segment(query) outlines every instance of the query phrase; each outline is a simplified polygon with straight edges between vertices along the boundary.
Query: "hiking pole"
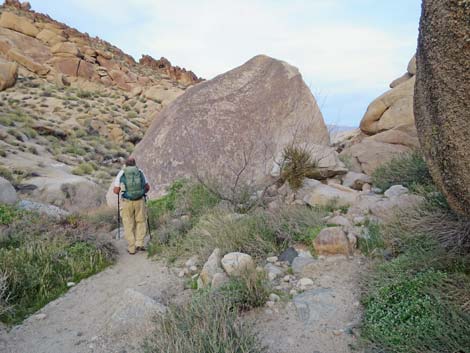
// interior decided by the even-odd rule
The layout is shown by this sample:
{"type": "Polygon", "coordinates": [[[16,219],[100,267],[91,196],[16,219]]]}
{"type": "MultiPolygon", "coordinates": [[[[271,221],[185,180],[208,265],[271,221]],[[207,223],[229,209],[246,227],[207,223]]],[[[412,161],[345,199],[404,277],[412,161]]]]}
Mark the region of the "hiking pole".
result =
{"type": "Polygon", "coordinates": [[[149,214],[147,203],[147,196],[148,195],[144,194],[145,204],[147,216],[147,224],[149,236],[150,240],[152,240],[152,236],[150,227],[149,214]]]}
{"type": "Polygon", "coordinates": [[[117,195],[118,199],[118,211],[117,209],[118,217],[118,231],[117,238],[115,239],[119,240],[121,238],[120,233],[120,196],[119,194],[117,195]]]}

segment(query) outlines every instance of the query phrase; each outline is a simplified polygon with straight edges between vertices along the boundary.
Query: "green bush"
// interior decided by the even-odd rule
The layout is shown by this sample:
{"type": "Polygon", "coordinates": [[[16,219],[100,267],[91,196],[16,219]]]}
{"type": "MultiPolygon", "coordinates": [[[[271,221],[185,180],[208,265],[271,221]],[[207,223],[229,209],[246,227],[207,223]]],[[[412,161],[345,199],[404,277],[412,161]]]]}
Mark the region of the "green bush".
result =
{"type": "Polygon", "coordinates": [[[14,182],[14,178],[13,174],[9,169],[5,167],[0,165],[0,177],[2,177],[6,179],[12,183],[14,182]]]}
{"type": "Polygon", "coordinates": [[[370,248],[387,247],[395,257],[392,261],[380,261],[365,280],[364,313],[362,336],[370,345],[375,346],[377,351],[404,353],[431,352],[435,353],[470,352],[470,311],[468,306],[470,299],[470,220],[461,218],[446,208],[441,208],[438,204],[426,202],[418,208],[399,214],[396,220],[373,231],[376,244],[370,248]]]}
{"type": "Polygon", "coordinates": [[[179,307],[173,307],[163,316],[156,317],[156,326],[154,334],[146,343],[144,349],[145,353],[202,353],[260,353],[265,352],[251,326],[239,320],[230,300],[215,292],[204,292],[195,296],[190,303],[179,307]]]}
{"type": "Polygon", "coordinates": [[[382,253],[386,246],[381,233],[380,226],[374,222],[366,221],[365,227],[365,233],[362,237],[358,239],[358,246],[362,254],[369,256],[377,256],[382,253]]]}
{"type": "Polygon", "coordinates": [[[8,205],[4,204],[0,204],[0,225],[8,225],[12,223],[18,216],[19,213],[15,206],[8,205]]]}
{"type": "Polygon", "coordinates": [[[432,185],[432,179],[425,161],[422,155],[419,151],[413,151],[413,152],[401,155],[392,159],[391,161],[380,166],[372,174],[373,185],[383,190],[385,190],[394,185],[399,184],[412,189],[412,190],[420,186],[427,186],[432,185]]]}
{"type": "Polygon", "coordinates": [[[287,181],[293,190],[298,190],[302,185],[305,178],[313,178],[317,176],[318,172],[318,165],[317,161],[313,160],[310,152],[308,149],[291,145],[286,147],[283,152],[283,162],[281,166],[281,178],[280,182],[283,183],[287,181]]]}
{"type": "Polygon", "coordinates": [[[266,272],[262,271],[259,272],[253,269],[254,270],[247,270],[237,277],[232,277],[228,283],[219,289],[223,296],[227,299],[239,310],[243,311],[264,306],[268,300],[271,292],[271,288],[269,280],[267,278],[266,272]]]}
{"type": "Polygon", "coordinates": [[[67,290],[67,281],[77,282],[84,278],[100,271],[112,262],[112,250],[107,243],[100,243],[89,237],[85,240],[81,239],[81,234],[86,233],[81,227],[81,221],[72,222],[67,220],[63,222],[26,212],[13,216],[9,215],[7,220],[9,227],[2,230],[0,245],[0,267],[7,276],[3,300],[10,308],[0,316],[0,320],[11,325],[20,322],[26,317],[62,294],[67,290]]]}
{"type": "Polygon", "coordinates": [[[72,169],[72,173],[76,175],[87,175],[92,174],[95,170],[95,165],[89,162],[82,162],[76,167],[72,169]]]}

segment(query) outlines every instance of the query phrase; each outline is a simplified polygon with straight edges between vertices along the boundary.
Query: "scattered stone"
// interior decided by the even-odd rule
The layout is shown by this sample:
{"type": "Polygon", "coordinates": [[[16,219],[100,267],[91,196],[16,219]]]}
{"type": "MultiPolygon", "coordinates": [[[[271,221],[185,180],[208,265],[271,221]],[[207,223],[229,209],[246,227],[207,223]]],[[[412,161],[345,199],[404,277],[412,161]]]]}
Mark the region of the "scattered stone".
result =
{"type": "Polygon", "coordinates": [[[280,261],[287,262],[291,265],[294,260],[297,256],[299,256],[298,252],[293,247],[289,247],[280,254],[278,260],[280,261]]]}
{"type": "Polygon", "coordinates": [[[59,219],[61,219],[70,215],[70,213],[58,207],[53,205],[49,205],[41,203],[28,200],[21,200],[18,205],[19,208],[24,210],[37,212],[41,214],[45,214],[45,215],[59,219]]]}
{"type": "Polygon", "coordinates": [[[306,257],[302,257],[300,256],[295,258],[292,264],[292,269],[294,273],[298,274],[302,273],[304,267],[309,264],[314,262],[316,261],[312,258],[306,257]]]}
{"type": "Polygon", "coordinates": [[[278,261],[278,257],[276,256],[272,256],[274,257],[269,257],[265,260],[267,260],[267,262],[272,263],[276,263],[278,261]]]}
{"type": "Polygon", "coordinates": [[[296,308],[299,319],[312,328],[316,328],[316,326],[322,317],[333,315],[334,311],[336,310],[336,306],[334,305],[333,290],[328,288],[319,288],[315,289],[312,289],[293,297],[293,302],[296,308]]]}
{"type": "Polygon", "coordinates": [[[327,255],[342,254],[347,255],[351,255],[356,246],[356,241],[355,237],[348,238],[347,234],[343,231],[342,227],[330,227],[322,229],[313,242],[316,250],[318,254],[327,255]]]}
{"type": "Polygon", "coordinates": [[[350,221],[345,217],[340,215],[338,215],[328,219],[327,222],[328,224],[335,225],[339,226],[350,227],[351,225],[350,221]]]}
{"type": "Polygon", "coordinates": [[[229,278],[226,273],[216,273],[213,277],[211,284],[211,288],[214,289],[220,288],[220,287],[229,282],[229,278]]]}
{"type": "Polygon", "coordinates": [[[343,206],[349,206],[355,203],[359,192],[350,188],[337,184],[326,185],[317,180],[311,179],[305,179],[302,188],[297,192],[298,198],[302,200],[310,206],[326,206],[334,202],[340,207],[343,206]]]}
{"type": "Polygon", "coordinates": [[[18,197],[14,188],[10,182],[2,177],[0,177],[0,203],[10,204],[14,204],[18,201],[18,197]]]}
{"type": "Polygon", "coordinates": [[[184,270],[179,271],[178,276],[180,278],[182,278],[187,274],[186,269],[182,269],[184,270]]]}
{"type": "Polygon", "coordinates": [[[290,290],[289,294],[293,296],[296,296],[298,293],[298,291],[294,289],[290,290]]]}
{"type": "Polygon", "coordinates": [[[304,277],[299,280],[296,286],[299,290],[304,291],[308,290],[312,288],[314,284],[313,280],[312,280],[309,278],[304,277]]]}
{"type": "Polygon", "coordinates": [[[276,279],[276,278],[280,276],[284,273],[282,269],[276,266],[271,263],[268,263],[265,267],[265,269],[268,275],[269,280],[272,281],[276,279]]]}
{"type": "Polygon", "coordinates": [[[230,276],[239,276],[242,272],[250,269],[254,269],[255,267],[254,261],[250,255],[238,252],[227,253],[222,259],[221,262],[222,266],[226,273],[230,276]]]}
{"type": "Polygon", "coordinates": [[[342,185],[357,190],[362,190],[362,189],[365,184],[369,184],[373,181],[369,175],[362,173],[360,173],[352,172],[351,171],[346,174],[343,177],[342,185]]]}
{"type": "Polygon", "coordinates": [[[405,187],[401,185],[394,185],[384,192],[384,195],[389,198],[396,197],[403,195],[408,193],[409,190],[405,187]]]}
{"type": "Polygon", "coordinates": [[[279,295],[275,294],[276,293],[271,293],[269,296],[269,300],[273,302],[277,302],[281,300],[280,299],[279,295]]]}
{"type": "Polygon", "coordinates": [[[200,274],[200,277],[198,281],[198,288],[202,288],[206,287],[212,283],[213,276],[217,273],[223,273],[223,270],[220,265],[220,249],[216,248],[212,253],[204,265],[200,274]],[[199,286],[200,283],[202,287],[199,286]]]}
{"type": "Polygon", "coordinates": [[[74,282],[67,282],[67,284],[66,284],[68,288],[75,286],[77,284],[74,282]]]}
{"type": "Polygon", "coordinates": [[[272,308],[275,306],[275,302],[273,301],[267,301],[266,304],[267,307],[272,308]]]}
{"type": "Polygon", "coordinates": [[[189,270],[191,273],[196,273],[198,270],[197,266],[194,266],[194,265],[190,267],[189,270]]]}

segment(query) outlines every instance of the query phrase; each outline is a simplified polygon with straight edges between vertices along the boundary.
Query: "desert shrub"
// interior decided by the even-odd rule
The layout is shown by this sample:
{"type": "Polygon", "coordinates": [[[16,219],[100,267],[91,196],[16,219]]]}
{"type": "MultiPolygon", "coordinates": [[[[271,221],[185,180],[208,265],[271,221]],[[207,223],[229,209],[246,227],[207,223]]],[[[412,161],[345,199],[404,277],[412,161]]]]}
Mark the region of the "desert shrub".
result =
{"type": "Polygon", "coordinates": [[[84,90],[80,90],[76,93],[77,95],[77,97],[82,98],[89,98],[93,97],[93,93],[89,91],[84,90]]]}
{"type": "Polygon", "coordinates": [[[171,254],[178,257],[183,254],[196,253],[202,258],[207,258],[214,248],[220,248],[222,253],[234,252],[236,251],[246,253],[258,259],[265,258],[269,254],[276,253],[279,249],[275,231],[271,226],[268,215],[261,211],[252,213],[245,215],[239,215],[222,210],[213,209],[213,211],[205,214],[201,217],[199,221],[187,234],[183,234],[178,238],[171,239],[165,244],[164,253],[171,254]]]}
{"type": "Polygon", "coordinates": [[[379,351],[394,352],[470,352],[470,268],[469,239],[470,220],[456,215],[446,207],[428,200],[417,209],[399,213],[394,221],[382,226],[378,230],[382,238],[383,245],[390,249],[395,258],[387,262],[381,260],[367,277],[365,283],[363,337],[379,351]]]}
{"type": "Polygon", "coordinates": [[[5,157],[3,158],[7,157],[7,153],[4,149],[0,147],[0,157],[5,157]]]}
{"type": "Polygon", "coordinates": [[[378,256],[382,253],[386,246],[384,240],[382,236],[380,227],[377,223],[367,220],[365,223],[365,227],[364,234],[358,240],[358,246],[362,254],[369,256],[378,256]]]}
{"type": "Polygon", "coordinates": [[[30,146],[29,145],[28,150],[31,154],[38,155],[38,151],[37,151],[36,147],[32,146],[30,146]]]}
{"type": "Polygon", "coordinates": [[[283,183],[287,181],[293,190],[297,190],[302,186],[304,178],[312,178],[316,175],[318,163],[313,159],[309,149],[297,146],[289,145],[283,150],[283,162],[281,165],[281,178],[280,182],[283,183]]]}
{"type": "Polygon", "coordinates": [[[8,300],[9,298],[7,290],[7,278],[8,278],[7,274],[2,271],[4,270],[0,270],[0,316],[9,311],[10,310],[10,306],[8,304],[8,300]]]}
{"type": "Polygon", "coordinates": [[[12,172],[7,168],[3,166],[0,165],[0,177],[2,177],[11,182],[12,184],[15,180],[15,179],[12,172]]]}
{"type": "Polygon", "coordinates": [[[6,127],[10,127],[15,125],[14,121],[8,116],[4,115],[0,115],[0,125],[2,125],[6,127]]]}
{"type": "Polygon", "coordinates": [[[239,276],[230,278],[230,281],[219,289],[223,296],[231,302],[233,306],[242,311],[264,306],[268,300],[271,292],[271,286],[265,271],[257,271],[253,269],[248,269],[239,276]]]}
{"type": "Polygon", "coordinates": [[[420,185],[432,185],[432,179],[425,161],[420,151],[417,150],[412,152],[401,155],[392,159],[391,161],[380,166],[374,171],[372,176],[373,184],[380,189],[385,190],[394,185],[399,184],[403,185],[406,187],[413,189],[420,185]]]}
{"type": "Polygon", "coordinates": [[[106,243],[100,243],[97,239],[82,235],[85,230],[81,224],[81,219],[60,221],[28,212],[21,212],[13,220],[9,220],[9,226],[3,229],[0,244],[0,267],[4,273],[8,274],[6,281],[6,303],[10,306],[9,310],[0,315],[0,320],[9,324],[18,323],[50,301],[64,293],[67,289],[67,281],[77,282],[84,278],[100,271],[112,262],[112,247],[106,243]]]}
{"type": "Polygon", "coordinates": [[[18,216],[19,215],[19,211],[13,206],[4,204],[0,204],[0,225],[8,225],[12,223],[18,216]]]}
{"type": "Polygon", "coordinates": [[[137,117],[137,113],[134,111],[129,111],[127,114],[127,116],[129,119],[133,119],[137,117]]]}
{"type": "Polygon", "coordinates": [[[76,175],[88,175],[93,173],[95,169],[95,165],[89,162],[82,162],[76,167],[72,169],[72,173],[76,175]]]}
{"type": "Polygon", "coordinates": [[[157,317],[155,321],[155,330],[152,336],[146,343],[144,349],[145,353],[198,353],[202,352],[209,353],[261,353],[265,351],[251,327],[237,318],[237,311],[233,309],[233,304],[223,296],[214,292],[204,292],[195,296],[188,304],[178,307],[173,307],[163,316],[157,317]]]}
{"type": "Polygon", "coordinates": [[[37,131],[30,127],[24,127],[20,130],[29,138],[33,138],[37,137],[37,131]]]}

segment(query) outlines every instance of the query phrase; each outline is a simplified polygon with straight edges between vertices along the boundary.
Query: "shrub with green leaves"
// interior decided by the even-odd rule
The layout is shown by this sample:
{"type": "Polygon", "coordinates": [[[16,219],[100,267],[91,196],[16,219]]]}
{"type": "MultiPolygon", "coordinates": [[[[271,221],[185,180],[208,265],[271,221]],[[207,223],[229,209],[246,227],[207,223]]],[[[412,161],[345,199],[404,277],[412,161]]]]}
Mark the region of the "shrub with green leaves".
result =
{"type": "Polygon", "coordinates": [[[194,296],[188,304],[178,307],[171,307],[165,315],[157,317],[155,321],[156,328],[154,334],[147,341],[144,348],[145,353],[202,353],[260,353],[265,352],[251,326],[237,319],[237,310],[234,310],[233,303],[218,292],[203,292],[194,296]]]}
{"type": "Polygon", "coordinates": [[[422,186],[432,185],[432,179],[425,161],[420,151],[412,151],[414,152],[403,154],[394,158],[391,161],[380,166],[372,174],[373,185],[383,190],[385,190],[394,185],[400,184],[413,190],[417,187],[422,186]]]}
{"type": "Polygon", "coordinates": [[[0,225],[8,225],[12,223],[18,216],[19,212],[15,206],[8,205],[0,203],[0,225]]]}
{"type": "Polygon", "coordinates": [[[318,165],[317,161],[312,158],[312,155],[308,149],[297,146],[289,145],[283,150],[283,162],[281,166],[281,178],[280,182],[283,183],[287,181],[293,190],[298,190],[302,185],[305,178],[314,178],[318,173],[317,169],[318,165]]]}
{"type": "Polygon", "coordinates": [[[1,229],[0,246],[0,267],[7,276],[4,280],[5,289],[1,301],[10,308],[0,315],[0,321],[10,324],[21,322],[25,318],[62,294],[67,291],[67,282],[76,282],[100,271],[112,262],[114,252],[111,246],[105,242],[101,243],[90,237],[82,238],[83,226],[82,222],[78,220],[74,222],[71,220],[59,221],[29,212],[19,212],[14,210],[2,208],[0,212],[2,223],[7,223],[8,227],[1,229]]]}
{"type": "Polygon", "coordinates": [[[82,162],[76,167],[72,169],[72,173],[76,175],[87,175],[92,174],[95,170],[96,169],[95,165],[89,162],[82,162]]]}

